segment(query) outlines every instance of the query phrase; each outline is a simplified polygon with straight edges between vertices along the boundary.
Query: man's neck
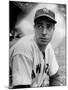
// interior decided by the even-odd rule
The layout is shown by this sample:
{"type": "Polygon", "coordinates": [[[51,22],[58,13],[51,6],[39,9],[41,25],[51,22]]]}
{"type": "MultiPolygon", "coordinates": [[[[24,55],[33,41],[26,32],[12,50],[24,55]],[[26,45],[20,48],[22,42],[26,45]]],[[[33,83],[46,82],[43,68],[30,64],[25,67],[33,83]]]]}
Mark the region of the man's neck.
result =
{"type": "Polygon", "coordinates": [[[44,45],[38,44],[38,46],[41,52],[45,52],[46,46],[47,45],[44,45]]]}

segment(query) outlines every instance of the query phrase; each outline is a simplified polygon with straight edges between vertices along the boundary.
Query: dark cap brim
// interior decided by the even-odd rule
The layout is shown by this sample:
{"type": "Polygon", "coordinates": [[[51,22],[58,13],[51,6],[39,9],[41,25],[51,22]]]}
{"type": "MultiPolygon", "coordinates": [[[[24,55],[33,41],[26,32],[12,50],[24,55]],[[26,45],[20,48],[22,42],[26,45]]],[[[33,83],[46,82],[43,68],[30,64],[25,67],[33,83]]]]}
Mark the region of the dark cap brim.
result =
{"type": "Polygon", "coordinates": [[[57,22],[55,19],[48,15],[42,14],[44,15],[40,15],[36,17],[35,16],[34,22],[36,22],[38,20],[43,18],[44,16],[44,19],[50,19],[50,21],[52,21],[55,25],[57,22]]]}

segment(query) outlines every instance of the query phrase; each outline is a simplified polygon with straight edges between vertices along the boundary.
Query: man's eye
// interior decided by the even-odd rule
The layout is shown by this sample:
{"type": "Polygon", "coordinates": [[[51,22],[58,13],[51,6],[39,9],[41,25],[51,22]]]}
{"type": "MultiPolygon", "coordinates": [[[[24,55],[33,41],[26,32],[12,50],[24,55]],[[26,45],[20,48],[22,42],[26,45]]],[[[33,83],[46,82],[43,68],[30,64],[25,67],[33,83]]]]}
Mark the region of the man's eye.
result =
{"type": "Polygon", "coordinates": [[[43,29],[43,26],[42,25],[38,25],[39,30],[40,29],[43,29]]]}
{"type": "Polygon", "coordinates": [[[48,29],[52,28],[52,25],[50,24],[45,25],[47,26],[47,30],[48,29]]]}
{"type": "Polygon", "coordinates": [[[49,24],[45,25],[48,27],[46,28],[50,28],[51,25],[49,24]]]}

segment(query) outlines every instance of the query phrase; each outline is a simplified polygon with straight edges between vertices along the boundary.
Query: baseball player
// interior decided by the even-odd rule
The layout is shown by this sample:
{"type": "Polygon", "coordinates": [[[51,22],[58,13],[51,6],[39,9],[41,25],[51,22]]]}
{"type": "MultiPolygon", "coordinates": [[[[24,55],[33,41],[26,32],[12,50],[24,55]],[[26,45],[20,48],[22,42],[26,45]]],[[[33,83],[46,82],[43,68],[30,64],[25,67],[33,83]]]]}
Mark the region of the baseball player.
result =
{"type": "Polygon", "coordinates": [[[11,71],[12,72],[10,76],[12,80],[10,81],[12,81],[11,86],[13,88],[20,88],[35,87],[52,86],[61,85],[60,79],[59,78],[59,74],[58,72],[59,68],[54,52],[52,47],[50,43],[51,40],[55,29],[55,24],[57,23],[55,19],[55,15],[53,11],[46,9],[48,8],[41,8],[43,9],[38,9],[36,12],[34,19],[34,27],[35,31],[33,35],[26,36],[20,39],[10,50],[10,65],[9,63],[11,71]]]}

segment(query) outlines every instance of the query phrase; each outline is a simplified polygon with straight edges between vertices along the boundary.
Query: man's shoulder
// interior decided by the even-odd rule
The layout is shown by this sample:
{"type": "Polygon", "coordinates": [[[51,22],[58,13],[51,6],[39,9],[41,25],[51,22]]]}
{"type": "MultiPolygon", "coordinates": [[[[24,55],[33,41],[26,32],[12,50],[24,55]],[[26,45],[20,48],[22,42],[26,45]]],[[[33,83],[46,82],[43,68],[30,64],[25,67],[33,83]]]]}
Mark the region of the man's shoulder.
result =
{"type": "Polygon", "coordinates": [[[30,45],[33,38],[33,35],[29,35],[27,36],[26,36],[20,39],[16,46],[20,46],[23,45],[24,47],[29,45],[29,43],[30,45]]]}
{"type": "Polygon", "coordinates": [[[48,57],[54,53],[54,50],[51,44],[50,42],[46,48],[45,52],[48,57]]]}
{"type": "Polygon", "coordinates": [[[20,53],[29,51],[28,52],[31,50],[31,46],[34,35],[27,35],[29,36],[25,36],[20,39],[14,46],[10,48],[10,54],[14,51],[16,53],[20,53]]]}
{"type": "Polygon", "coordinates": [[[54,49],[53,48],[52,46],[51,43],[49,43],[46,48],[46,51],[54,49]]]}

